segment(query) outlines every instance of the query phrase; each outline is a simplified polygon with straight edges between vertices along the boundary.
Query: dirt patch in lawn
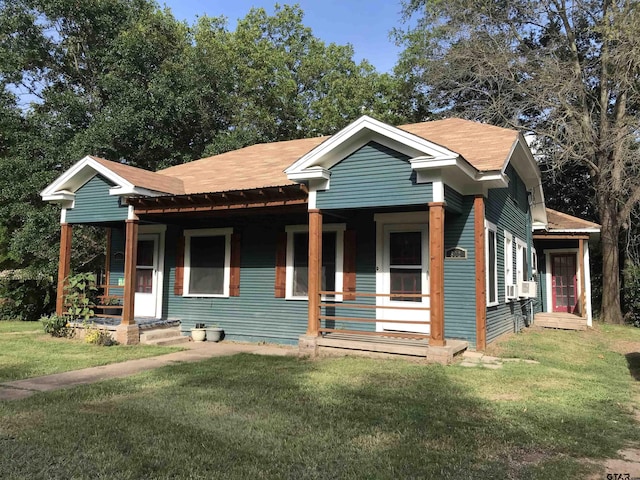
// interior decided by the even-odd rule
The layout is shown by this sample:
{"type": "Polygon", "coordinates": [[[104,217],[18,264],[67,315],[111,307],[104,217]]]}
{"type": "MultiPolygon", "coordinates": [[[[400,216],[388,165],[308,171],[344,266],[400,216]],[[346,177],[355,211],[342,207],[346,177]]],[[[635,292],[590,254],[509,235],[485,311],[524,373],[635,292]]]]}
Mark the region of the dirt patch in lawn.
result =
{"type": "Polygon", "coordinates": [[[620,458],[607,459],[602,462],[596,462],[592,460],[585,460],[585,463],[596,465],[604,469],[604,473],[596,473],[590,476],[588,480],[600,480],[608,475],[616,475],[620,476],[614,478],[626,478],[635,479],[640,478],[640,449],[636,448],[628,448],[617,452],[620,458]]]}

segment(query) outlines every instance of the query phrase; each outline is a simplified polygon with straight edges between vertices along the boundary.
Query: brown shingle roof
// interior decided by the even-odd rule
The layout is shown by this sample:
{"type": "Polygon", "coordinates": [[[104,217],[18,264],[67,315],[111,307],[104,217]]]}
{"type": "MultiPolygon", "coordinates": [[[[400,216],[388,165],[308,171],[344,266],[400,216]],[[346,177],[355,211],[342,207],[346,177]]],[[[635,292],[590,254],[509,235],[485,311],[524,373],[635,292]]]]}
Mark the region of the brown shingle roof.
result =
{"type": "Polygon", "coordinates": [[[548,224],[548,230],[566,230],[589,229],[600,229],[600,225],[596,223],[585,220],[548,208],[546,208],[548,224]]]}
{"type": "Polygon", "coordinates": [[[170,194],[185,194],[182,180],[178,178],[164,175],[160,173],[156,173],[135,167],[93,156],[89,156],[94,160],[137,187],[170,194]]]}
{"type": "MultiPolygon", "coordinates": [[[[157,172],[165,176],[169,176],[182,180],[185,194],[247,189],[291,184],[283,171],[297,160],[329,138],[320,137],[254,145],[237,150],[168,168],[157,172]]],[[[398,127],[408,132],[445,147],[461,155],[478,170],[496,170],[501,169],[509,155],[518,135],[517,131],[460,119],[453,118],[444,120],[405,125],[398,127]]]]}
{"type": "Polygon", "coordinates": [[[158,172],[164,176],[169,176],[180,179],[184,185],[185,194],[189,194],[248,189],[291,184],[283,170],[324,141],[329,137],[312,138],[253,145],[245,148],[167,168],[158,172]]]}
{"type": "Polygon", "coordinates": [[[509,155],[518,136],[518,131],[475,122],[456,118],[450,118],[442,120],[405,125],[397,127],[460,154],[474,167],[480,171],[498,170],[502,168],[509,155]]]}

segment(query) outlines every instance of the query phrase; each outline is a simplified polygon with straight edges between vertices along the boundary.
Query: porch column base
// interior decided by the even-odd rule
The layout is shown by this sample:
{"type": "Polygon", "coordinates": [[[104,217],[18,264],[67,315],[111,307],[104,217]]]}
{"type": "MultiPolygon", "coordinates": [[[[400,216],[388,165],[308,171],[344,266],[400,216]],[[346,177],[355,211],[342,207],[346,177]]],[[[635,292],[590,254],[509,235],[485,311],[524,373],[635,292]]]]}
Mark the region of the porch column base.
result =
{"type": "Polygon", "coordinates": [[[304,356],[316,357],[318,354],[318,337],[309,335],[303,335],[299,337],[299,355],[304,356]]]}
{"type": "Polygon", "coordinates": [[[119,343],[125,345],[135,345],[140,343],[140,334],[139,327],[136,323],[132,325],[120,325],[116,328],[115,333],[115,340],[119,343]]]}

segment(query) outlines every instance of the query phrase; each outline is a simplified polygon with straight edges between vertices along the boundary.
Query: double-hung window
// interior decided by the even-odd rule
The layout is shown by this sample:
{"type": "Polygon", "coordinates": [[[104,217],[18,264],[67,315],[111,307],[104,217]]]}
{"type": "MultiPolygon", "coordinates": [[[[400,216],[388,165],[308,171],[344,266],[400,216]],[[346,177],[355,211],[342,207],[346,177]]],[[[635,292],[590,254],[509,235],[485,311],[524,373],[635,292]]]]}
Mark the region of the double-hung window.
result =
{"type": "Polygon", "coordinates": [[[220,229],[209,229],[185,230],[184,234],[185,238],[184,296],[215,297],[228,297],[230,280],[230,241],[232,232],[232,228],[222,228],[220,229]]]}
{"type": "Polygon", "coordinates": [[[528,265],[527,244],[523,241],[519,239],[516,239],[516,277],[518,283],[529,280],[528,273],[528,265]]]}
{"type": "MultiPolygon", "coordinates": [[[[286,299],[308,299],[308,262],[309,242],[308,225],[286,227],[287,238],[286,287],[286,299]]],[[[342,292],[343,283],[343,256],[345,224],[329,224],[323,226],[322,245],[322,271],[321,290],[342,292]]]]}
{"type": "Polygon", "coordinates": [[[486,278],[487,306],[493,306],[498,304],[498,292],[497,257],[497,226],[487,221],[485,225],[486,259],[486,278]]]}
{"type": "Polygon", "coordinates": [[[513,237],[509,232],[505,231],[504,234],[504,262],[505,296],[506,301],[513,300],[516,296],[514,280],[513,242],[513,237]]]}

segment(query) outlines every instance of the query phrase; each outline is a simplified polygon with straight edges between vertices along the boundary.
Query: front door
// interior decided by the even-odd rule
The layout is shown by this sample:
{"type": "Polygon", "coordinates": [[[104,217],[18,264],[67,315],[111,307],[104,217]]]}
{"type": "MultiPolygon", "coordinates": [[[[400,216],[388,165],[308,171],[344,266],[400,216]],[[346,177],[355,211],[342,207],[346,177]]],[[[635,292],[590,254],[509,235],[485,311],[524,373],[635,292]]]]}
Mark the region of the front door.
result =
{"type": "Polygon", "coordinates": [[[411,224],[395,225],[389,224],[384,226],[383,243],[383,275],[378,277],[383,286],[377,290],[383,294],[378,297],[378,306],[383,307],[377,309],[378,331],[394,331],[424,333],[428,335],[430,331],[429,320],[429,298],[421,295],[427,295],[429,290],[428,281],[428,236],[426,224],[411,224]]]}
{"type": "Polygon", "coordinates": [[[134,315],[138,317],[156,317],[157,309],[158,279],[157,281],[159,236],[157,234],[139,235],[137,249],[135,302],[134,307],[134,315]]]}
{"type": "Polygon", "coordinates": [[[552,268],[552,295],[553,311],[558,312],[575,313],[577,306],[577,286],[576,263],[576,254],[552,254],[551,258],[552,268]]]}

